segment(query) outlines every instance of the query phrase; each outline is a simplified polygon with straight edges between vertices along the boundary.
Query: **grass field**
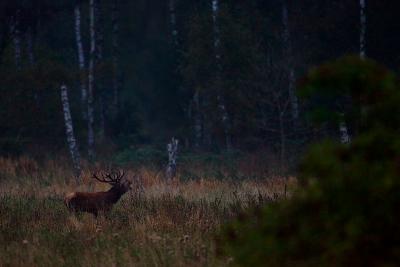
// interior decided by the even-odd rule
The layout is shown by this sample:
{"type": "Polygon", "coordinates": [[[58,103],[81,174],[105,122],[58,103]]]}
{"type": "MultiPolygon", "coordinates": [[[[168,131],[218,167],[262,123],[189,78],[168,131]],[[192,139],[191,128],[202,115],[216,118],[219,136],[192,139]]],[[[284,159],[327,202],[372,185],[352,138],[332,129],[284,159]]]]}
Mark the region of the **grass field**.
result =
{"type": "MultiPolygon", "coordinates": [[[[89,214],[70,214],[63,203],[63,196],[70,191],[99,191],[108,189],[107,185],[92,183],[89,178],[90,172],[85,172],[85,184],[78,187],[72,182],[64,182],[70,174],[67,168],[58,165],[56,161],[50,162],[45,166],[39,166],[33,161],[26,159],[15,161],[0,159],[0,266],[228,266],[233,259],[216,257],[214,240],[222,224],[232,219],[245,209],[284,197],[285,183],[283,179],[266,177],[258,180],[243,180],[235,182],[227,180],[219,180],[208,177],[194,180],[180,181],[179,179],[166,183],[159,172],[143,169],[135,172],[140,172],[142,188],[133,190],[126,194],[107,216],[95,217],[89,214]]],[[[128,177],[134,174],[128,169],[128,177]]]]}

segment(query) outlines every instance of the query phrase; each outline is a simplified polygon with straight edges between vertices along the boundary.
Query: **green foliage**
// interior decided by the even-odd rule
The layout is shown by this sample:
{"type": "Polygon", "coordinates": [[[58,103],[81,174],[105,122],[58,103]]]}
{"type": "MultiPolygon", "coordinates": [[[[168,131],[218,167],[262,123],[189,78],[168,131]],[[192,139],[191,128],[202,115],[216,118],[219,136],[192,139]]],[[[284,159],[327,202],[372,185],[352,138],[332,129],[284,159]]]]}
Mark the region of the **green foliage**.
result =
{"type": "Polygon", "coordinates": [[[318,122],[333,121],[337,122],[340,118],[340,114],[344,113],[346,121],[351,121],[355,132],[364,131],[369,129],[382,127],[394,129],[399,127],[400,123],[400,115],[397,107],[400,100],[396,76],[385,68],[368,59],[363,60],[356,56],[348,56],[311,70],[308,75],[303,81],[303,85],[300,94],[310,102],[313,107],[311,117],[318,122]]]}
{"type": "Polygon", "coordinates": [[[151,165],[155,166],[159,166],[167,162],[167,153],[152,147],[143,147],[139,148],[130,148],[126,149],[119,153],[114,157],[114,161],[118,164],[130,164],[136,166],[147,166],[151,165]]]}
{"type": "Polygon", "coordinates": [[[329,141],[314,146],[305,157],[301,166],[299,180],[301,187],[290,199],[278,204],[268,206],[256,211],[242,216],[223,230],[221,248],[223,252],[234,257],[235,263],[242,266],[397,266],[400,259],[400,216],[398,210],[400,203],[400,170],[399,166],[400,150],[400,141],[398,136],[400,108],[393,103],[400,100],[400,92],[394,76],[371,61],[365,61],[352,58],[346,58],[323,66],[311,72],[304,87],[306,95],[327,94],[340,96],[349,93],[352,97],[352,105],[362,112],[354,117],[360,131],[348,146],[329,141]]]}

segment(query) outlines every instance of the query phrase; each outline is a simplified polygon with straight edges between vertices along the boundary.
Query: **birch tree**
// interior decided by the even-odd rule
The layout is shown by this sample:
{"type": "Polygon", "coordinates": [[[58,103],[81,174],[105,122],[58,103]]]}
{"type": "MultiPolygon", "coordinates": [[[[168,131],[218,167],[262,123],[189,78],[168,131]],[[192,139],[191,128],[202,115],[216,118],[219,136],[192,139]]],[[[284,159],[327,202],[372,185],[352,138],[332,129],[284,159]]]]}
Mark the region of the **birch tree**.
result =
{"type": "Polygon", "coordinates": [[[82,116],[85,121],[87,118],[87,97],[86,80],[87,82],[86,75],[87,75],[86,70],[85,55],[83,47],[82,37],[81,30],[81,13],[80,8],[79,1],[77,1],[74,8],[75,26],[75,35],[77,51],[80,76],[80,80],[81,102],[82,116]]]}
{"type": "Polygon", "coordinates": [[[344,144],[350,143],[351,139],[350,140],[350,135],[349,135],[347,126],[344,120],[344,118],[341,118],[341,120],[339,124],[340,138],[341,143],[344,144]]]}
{"type": "Polygon", "coordinates": [[[76,139],[74,133],[73,121],[72,120],[70,108],[68,94],[68,87],[64,84],[60,86],[61,94],[61,100],[63,108],[64,120],[65,121],[66,137],[70,153],[74,168],[75,173],[76,181],[79,185],[80,181],[81,168],[80,163],[80,155],[76,139]]]}
{"type": "MultiPolygon", "coordinates": [[[[367,20],[366,13],[366,0],[360,0],[360,49],[359,54],[360,52],[360,58],[364,59],[366,55],[366,24],[367,20]]],[[[344,119],[344,115],[342,114],[341,113],[339,126],[340,136],[341,143],[347,144],[346,143],[351,143],[351,138],[348,129],[347,125],[344,119]]]]}
{"type": "Polygon", "coordinates": [[[173,179],[176,175],[176,162],[177,158],[178,148],[179,141],[173,137],[171,141],[172,142],[167,145],[168,159],[168,164],[166,170],[166,175],[167,179],[173,179]]]}
{"type": "Polygon", "coordinates": [[[15,13],[14,16],[12,16],[10,24],[10,35],[11,33],[14,49],[14,59],[17,70],[21,70],[21,45],[20,26],[20,22],[21,10],[18,8],[15,13]]]}
{"type": "MultiPolygon", "coordinates": [[[[360,0],[360,58],[364,59],[366,55],[366,38],[365,40],[366,32],[366,0],[360,0]]],[[[339,129],[340,133],[341,143],[346,144],[351,142],[351,137],[349,133],[347,125],[344,119],[344,115],[342,114],[341,113],[340,120],[339,129]]]]}
{"type": "Polygon", "coordinates": [[[220,11],[219,6],[219,0],[212,0],[211,5],[212,3],[212,10],[213,32],[213,39],[214,54],[216,66],[215,74],[216,80],[216,85],[217,103],[220,114],[223,129],[225,136],[225,143],[227,150],[230,150],[232,147],[230,119],[226,106],[225,99],[221,88],[222,84],[221,77],[222,72],[221,55],[221,40],[219,20],[219,15],[220,11]]]}
{"type": "Polygon", "coordinates": [[[366,25],[367,21],[366,10],[366,0],[360,0],[360,56],[361,58],[365,58],[366,54],[366,25]]]}
{"type": "MultiPolygon", "coordinates": [[[[188,120],[190,121],[193,128],[194,135],[193,138],[194,142],[193,143],[195,149],[197,150],[200,148],[202,141],[202,119],[201,98],[201,94],[198,89],[194,89],[193,96],[187,105],[187,109],[185,109],[187,116],[188,120]]],[[[171,42],[176,53],[175,54],[176,58],[178,56],[178,52],[180,48],[179,39],[179,31],[177,25],[176,0],[169,0],[168,10],[169,12],[169,21],[171,42]]],[[[190,143],[187,140],[186,143],[190,143]]]]}
{"type": "Polygon", "coordinates": [[[282,0],[282,23],[284,28],[283,31],[283,35],[284,51],[287,63],[286,67],[288,82],[288,90],[291,107],[292,118],[295,125],[298,123],[299,117],[299,110],[298,99],[295,92],[295,73],[293,63],[294,65],[292,51],[291,37],[289,24],[287,0],[282,0]]]}
{"type": "Polygon", "coordinates": [[[95,32],[96,34],[95,21],[95,8],[96,0],[90,0],[89,10],[90,26],[90,55],[88,75],[88,99],[87,103],[88,115],[88,155],[90,160],[93,160],[95,156],[94,146],[95,142],[94,137],[94,93],[95,79],[94,74],[96,51],[96,37],[95,32]]]}
{"type": "MultiPolygon", "coordinates": [[[[367,21],[366,10],[366,0],[360,0],[360,38],[359,36],[360,44],[360,58],[364,59],[366,55],[366,25],[367,21]]],[[[350,143],[351,139],[346,122],[345,122],[343,114],[341,114],[341,120],[339,126],[340,135],[341,139],[341,143],[350,143]]]]}

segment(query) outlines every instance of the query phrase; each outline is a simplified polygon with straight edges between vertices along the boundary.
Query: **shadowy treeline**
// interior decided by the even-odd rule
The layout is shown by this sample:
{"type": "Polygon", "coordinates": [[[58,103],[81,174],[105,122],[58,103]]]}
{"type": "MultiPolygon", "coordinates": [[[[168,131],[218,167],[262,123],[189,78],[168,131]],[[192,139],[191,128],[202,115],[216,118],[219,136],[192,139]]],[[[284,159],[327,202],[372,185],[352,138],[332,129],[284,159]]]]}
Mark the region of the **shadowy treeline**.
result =
{"type": "MultiPolygon", "coordinates": [[[[3,0],[0,4],[0,153],[4,155],[31,153],[39,155],[66,149],[65,122],[59,87],[67,85],[74,133],[81,154],[86,157],[92,141],[94,155],[107,155],[110,151],[132,149],[145,145],[163,149],[168,140],[175,135],[180,141],[180,147],[190,151],[253,150],[264,149],[276,154],[281,162],[293,160],[304,145],[313,140],[328,136],[339,139],[341,128],[337,125],[322,125],[318,128],[310,126],[307,114],[311,103],[298,98],[296,92],[298,83],[310,67],[345,54],[359,54],[362,31],[361,7],[358,1],[328,0],[287,1],[283,0],[264,1],[260,0],[239,1],[215,0],[140,0],[136,1],[120,0],[55,1],[45,0],[3,0]],[[77,21],[77,9],[80,16],[77,21]]],[[[400,44],[398,11],[400,3],[393,1],[367,1],[366,12],[365,54],[396,70],[399,64],[398,48],[400,44]]],[[[347,98],[343,96],[327,103],[344,112],[347,98]]],[[[349,124],[349,135],[353,134],[349,124]]]]}

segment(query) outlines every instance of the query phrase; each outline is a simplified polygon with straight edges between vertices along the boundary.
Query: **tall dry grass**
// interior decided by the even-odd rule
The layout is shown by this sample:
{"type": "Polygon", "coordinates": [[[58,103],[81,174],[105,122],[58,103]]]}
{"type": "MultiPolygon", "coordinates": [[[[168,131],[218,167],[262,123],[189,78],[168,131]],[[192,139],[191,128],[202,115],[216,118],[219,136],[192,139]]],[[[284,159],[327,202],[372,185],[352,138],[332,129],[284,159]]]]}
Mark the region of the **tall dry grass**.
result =
{"type": "MultiPolygon", "coordinates": [[[[109,215],[96,218],[89,214],[70,214],[62,203],[63,196],[70,191],[106,190],[108,186],[103,184],[95,183],[90,178],[91,173],[89,168],[85,168],[83,178],[85,184],[77,186],[71,178],[72,172],[63,160],[50,160],[40,164],[29,158],[23,157],[17,160],[0,158],[0,266],[225,266],[229,265],[229,259],[220,259],[215,256],[214,238],[221,225],[233,218],[246,209],[282,198],[287,181],[279,178],[268,178],[257,180],[228,181],[206,177],[182,182],[178,176],[174,181],[165,182],[162,173],[150,169],[142,168],[137,170],[127,169],[127,176],[132,177],[137,173],[141,178],[134,190],[125,195],[109,215]]],[[[295,184],[294,180],[289,180],[289,184],[295,184]]]]}

